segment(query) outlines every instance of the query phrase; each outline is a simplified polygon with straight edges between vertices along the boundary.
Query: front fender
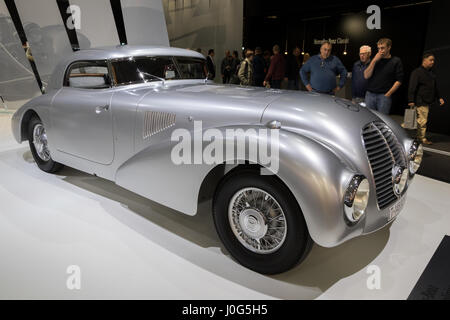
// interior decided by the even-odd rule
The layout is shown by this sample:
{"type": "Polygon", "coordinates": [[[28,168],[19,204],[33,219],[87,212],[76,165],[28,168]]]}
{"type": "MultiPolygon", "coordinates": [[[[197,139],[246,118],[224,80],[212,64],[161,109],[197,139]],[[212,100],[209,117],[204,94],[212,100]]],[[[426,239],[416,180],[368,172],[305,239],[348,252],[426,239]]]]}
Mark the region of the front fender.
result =
{"type": "Polygon", "coordinates": [[[324,247],[333,247],[362,234],[364,229],[364,220],[352,227],[348,226],[344,218],[344,212],[343,201],[346,190],[353,176],[357,173],[344,164],[346,162],[321,144],[309,138],[287,131],[281,131],[280,136],[280,168],[278,176],[289,188],[299,204],[307,224],[312,239],[318,244],[324,247]]]}

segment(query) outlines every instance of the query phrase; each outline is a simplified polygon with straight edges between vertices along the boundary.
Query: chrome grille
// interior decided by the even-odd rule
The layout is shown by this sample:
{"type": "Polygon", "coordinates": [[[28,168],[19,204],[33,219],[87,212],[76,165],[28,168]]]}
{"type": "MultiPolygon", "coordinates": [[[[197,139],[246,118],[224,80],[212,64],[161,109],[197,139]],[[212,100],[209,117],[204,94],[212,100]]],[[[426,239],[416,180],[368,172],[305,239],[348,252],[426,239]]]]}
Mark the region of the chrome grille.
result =
{"type": "Polygon", "coordinates": [[[396,165],[405,168],[407,167],[405,158],[403,148],[390,128],[386,124],[379,122],[375,122],[367,125],[363,130],[362,134],[365,147],[372,171],[375,182],[377,200],[380,210],[386,209],[390,205],[394,203],[398,199],[394,191],[393,174],[393,170],[396,165]]]}
{"type": "Polygon", "coordinates": [[[168,113],[158,112],[148,111],[150,112],[145,112],[144,118],[143,135],[143,139],[147,139],[154,135],[166,130],[175,125],[176,121],[176,115],[168,113]]]}

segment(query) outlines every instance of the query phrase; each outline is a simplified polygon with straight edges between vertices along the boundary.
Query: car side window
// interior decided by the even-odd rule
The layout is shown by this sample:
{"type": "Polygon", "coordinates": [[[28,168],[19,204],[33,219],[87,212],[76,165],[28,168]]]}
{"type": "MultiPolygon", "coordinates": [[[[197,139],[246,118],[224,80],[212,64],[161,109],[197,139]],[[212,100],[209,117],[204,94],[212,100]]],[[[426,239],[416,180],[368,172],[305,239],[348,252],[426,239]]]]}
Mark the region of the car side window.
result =
{"type": "Polygon", "coordinates": [[[207,76],[206,67],[206,63],[204,59],[193,58],[189,58],[177,57],[176,59],[180,70],[182,74],[183,79],[205,79],[207,76]]]}
{"type": "Polygon", "coordinates": [[[91,89],[102,89],[110,87],[110,79],[108,69],[106,62],[95,61],[89,62],[78,62],[71,65],[67,73],[64,85],[68,87],[76,88],[91,89]]]}

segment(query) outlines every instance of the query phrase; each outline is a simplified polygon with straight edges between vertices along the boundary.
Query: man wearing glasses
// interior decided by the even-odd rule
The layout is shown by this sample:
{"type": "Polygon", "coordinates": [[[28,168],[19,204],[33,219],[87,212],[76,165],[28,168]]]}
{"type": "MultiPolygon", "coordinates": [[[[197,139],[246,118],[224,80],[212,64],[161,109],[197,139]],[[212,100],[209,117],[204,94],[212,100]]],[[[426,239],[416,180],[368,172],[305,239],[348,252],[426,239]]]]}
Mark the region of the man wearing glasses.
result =
{"type": "Polygon", "coordinates": [[[333,95],[337,93],[345,84],[347,77],[347,71],[340,59],[335,56],[331,55],[332,44],[327,41],[322,44],[319,54],[310,58],[306,64],[304,64],[300,71],[302,81],[309,92],[315,92],[333,95]],[[335,78],[340,75],[339,86],[335,78]],[[308,73],[310,73],[310,79],[308,79],[308,73]]]}
{"type": "Polygon", "coordinates": [[[360,60],[356,62],[353,67],[352,74],[352,98],[355,103],[360,103],[364,102],[367,90],[368,81],[364,77],[364,72],[370,63],[371,59],[371,47],[366,45],[360,48],[360,60]]]}

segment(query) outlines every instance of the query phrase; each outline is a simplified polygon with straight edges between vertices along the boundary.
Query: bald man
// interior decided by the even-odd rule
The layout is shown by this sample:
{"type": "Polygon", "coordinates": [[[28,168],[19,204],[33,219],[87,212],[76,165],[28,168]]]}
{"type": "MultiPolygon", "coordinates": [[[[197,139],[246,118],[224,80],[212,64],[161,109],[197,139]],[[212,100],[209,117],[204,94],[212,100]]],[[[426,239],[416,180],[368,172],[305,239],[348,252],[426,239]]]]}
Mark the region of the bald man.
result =
{"type": "Polygon", "coordinates": [[[303,66],[300,71],[301,79],[308,91],[312,92],[312,91],[320,93],[333,95],[337,93],[345,84],[347,76],[347,71],[339,58],[331,54],[332,52],[332,44],[327,41],[322,44],[319,54],[311,57],[303,66]],[[336,85],[336,77],[340,75],[339,86],[336,85]],[[308,74],[310,74],[310,78],[309,80],[308,74]]]}
{"type": "Polygon", "coordinates": [[[352,73],[352,95],[353,101],[357,103],[361,103],[365,101],[365,98],[367,90],[368,80],[364,76],[364,72],[370,63],[371,61],[372,50],[370,46],[365,45],[360,48],[360,52],[359,54],[360,60],[354,63],[352,73]]]}

